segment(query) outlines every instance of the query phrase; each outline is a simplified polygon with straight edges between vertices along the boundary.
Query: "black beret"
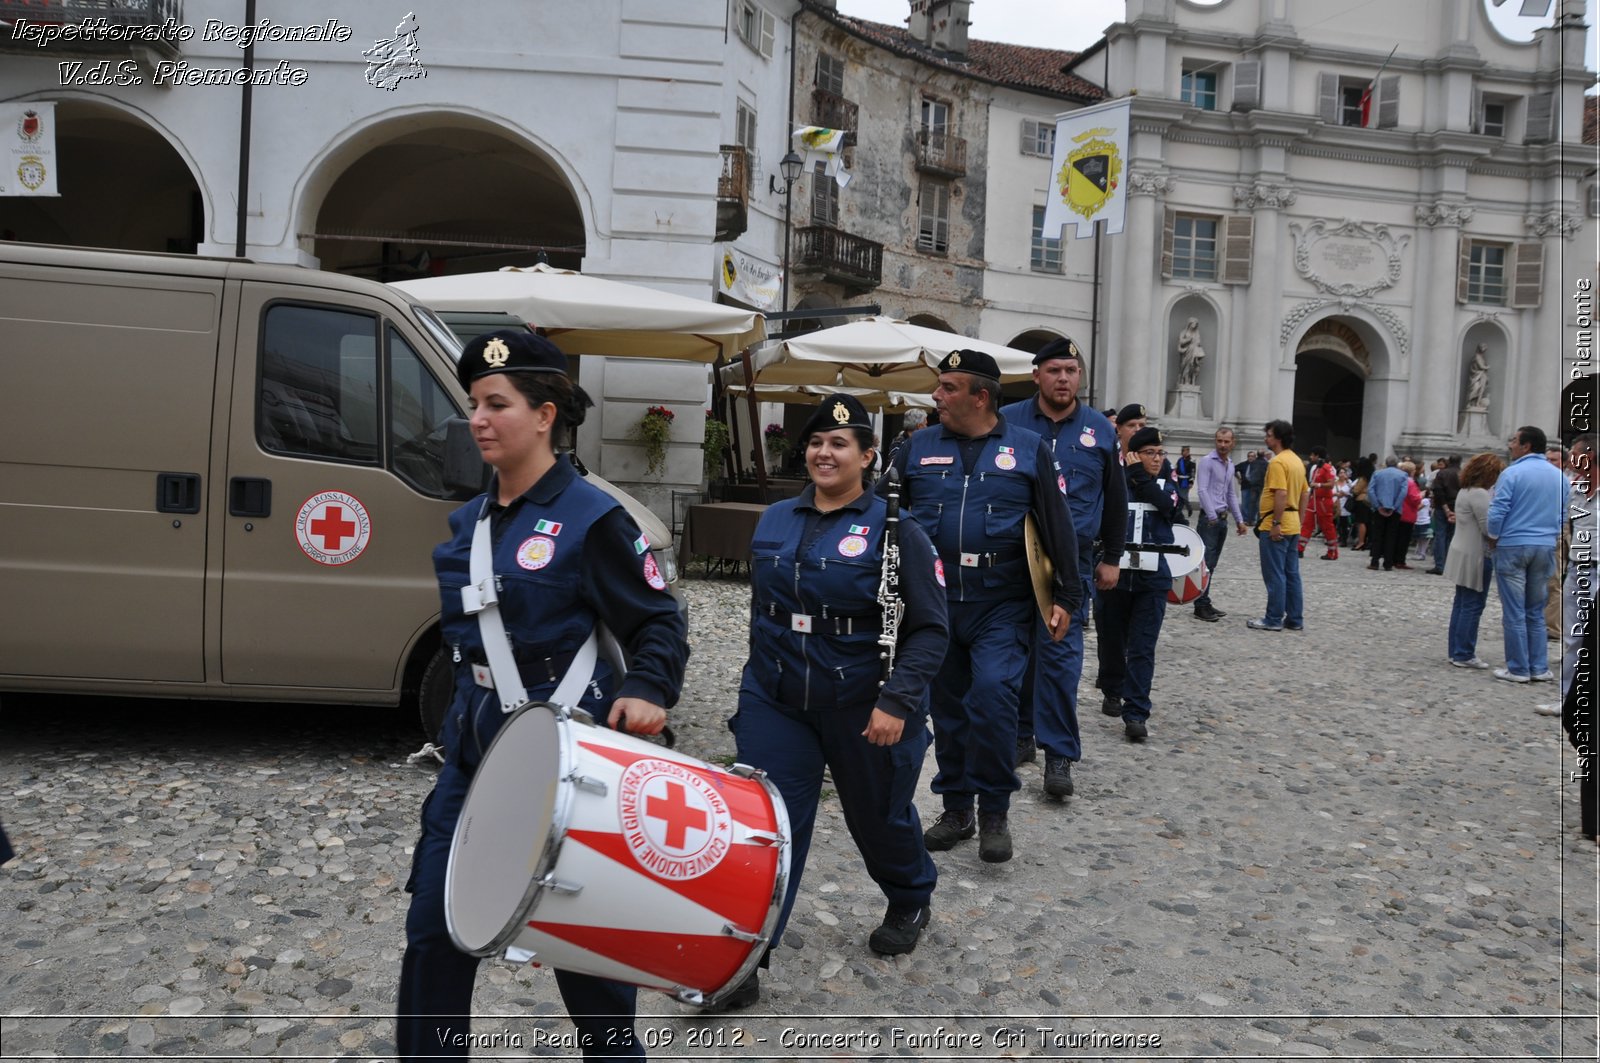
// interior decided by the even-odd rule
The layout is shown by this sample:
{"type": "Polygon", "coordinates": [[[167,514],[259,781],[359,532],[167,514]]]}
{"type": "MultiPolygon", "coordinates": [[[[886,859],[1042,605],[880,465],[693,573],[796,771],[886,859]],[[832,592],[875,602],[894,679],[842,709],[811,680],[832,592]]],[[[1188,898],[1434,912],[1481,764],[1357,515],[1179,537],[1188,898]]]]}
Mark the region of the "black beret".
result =
{"type": "Polygon", "coordinates": [[[871,422],[864,406],[857,398],[848,394],[839,393],[823,397],[816,410],[801,429],[800,438],[802,442],[809,440],[811,434],[858,427],[871,429],[871,422]]]}
{"type": "Polygon", "coordinates": [[[1117,419],[1117,410],[1113,407],[1109,407],[1102,411],[1102,413],[1107,419],[1115,422],[1117,419]]]}
{"type": "Polygon", "coordinates": [[[1054,359],[1063,358],[1077,359],[1082,365],[1083,357],[1079,349],[1069,337],[1062,337],[1049,342],[1034,355],[1033,364],[1037,366],[1054,359]]]}
{"type": "Polygon", "coordinates": [[[1118,411],[1115,419],[1118,425],[1122,425],[1131,420],[1138,419],[1146,419],[1148,415],[1145,408],[1142,404],[1133,403],[1125,406],[1118,411]]]}
{"type": "Polygon", "coordinates": [[[568,370],[567,357],[550,341],[526,329],[501,329],[478,336],[466,344],[457,367],[457,376],[463,388],[469,390],[473,380],[497,373],[526,372],[549,372],[566,374],[568,370]]]}
{"type": "Polygon", "coordinates": [[[1129,451],[1134,453],[1151,446],[1158,446],[1162,444],[1163,438],[1160,430],[1152,426],[1147,426],[1134,433],[1129,442],[1129,451]]]}
{"type": "Polygon", "coordinates": [[[937,368],[939,373],[954,372],[966,373],[990,379],[999,382],[1000,372],[998,365],[992,356],[980,351],[962,349],[953,351],[940,362],[937,368]]]}

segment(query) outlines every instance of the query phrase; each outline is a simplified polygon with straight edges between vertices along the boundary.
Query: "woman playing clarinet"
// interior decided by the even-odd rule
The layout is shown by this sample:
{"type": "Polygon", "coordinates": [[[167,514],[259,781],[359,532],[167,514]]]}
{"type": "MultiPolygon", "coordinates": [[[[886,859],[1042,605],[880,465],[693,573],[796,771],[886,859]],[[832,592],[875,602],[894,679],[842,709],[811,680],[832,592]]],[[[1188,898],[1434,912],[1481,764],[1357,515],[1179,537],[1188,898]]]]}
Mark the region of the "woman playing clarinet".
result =
{"type": "MultiPolygon", "coordinates": [[[[851,395],[825,396],[801,434],[810,483],[798,497],[776,503],[765,511],[752,540],[752,608],[750,656],[743,673],[737,711],[730,721],[740,761],[765,771],[786,802],[793,842],[788,890],[772,942],[780,941],[796,896],[807,856],[825,767],[830,771],[846,823],[870,874],[889,902],[882,924],[870,934],[869,948],[884,956],[911,952],[928,921],[937,872],[922,843],[922,830],[913,798],[928,743],[927,689],[944,657],[947,634],[943,574],[929,540],[914,522],[899,520],[897,499],[868,492],[865,477],[874,460],[875,441],[865,408],[851,395]]],[[[758,974],[754,974],[726,1000],[725,1007],[746,1007],[759,999],[758,974]]]]}

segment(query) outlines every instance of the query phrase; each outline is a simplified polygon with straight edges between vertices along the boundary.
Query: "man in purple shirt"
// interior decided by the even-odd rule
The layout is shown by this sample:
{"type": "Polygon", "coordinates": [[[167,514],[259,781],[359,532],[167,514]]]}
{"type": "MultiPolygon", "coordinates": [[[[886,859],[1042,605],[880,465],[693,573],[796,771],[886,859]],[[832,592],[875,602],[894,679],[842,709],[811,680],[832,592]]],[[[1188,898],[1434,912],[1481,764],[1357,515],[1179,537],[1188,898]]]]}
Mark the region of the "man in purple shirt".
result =
{"type": "MultiPolygon", "coordinates": [[[[1214,437],[1215,449],[1199,459],[1197,476],[1197,503],[1201,511],[1198,531],[1205,545],[1204,561],[1207,569],[1214,576],[1226,538],[1230,519],[1238,535],[1243,535],[1247,529],[1241,512],[1237,482],[1230,456],[1236,436],[1231,428],[1223,427],[1218,429],[1214,437]]],[[[1214,623],[1226,613],[1212,606],[1209,581],[1206,589],[1195,603],[1194,614],[1197,619],[1214,623]]]]}

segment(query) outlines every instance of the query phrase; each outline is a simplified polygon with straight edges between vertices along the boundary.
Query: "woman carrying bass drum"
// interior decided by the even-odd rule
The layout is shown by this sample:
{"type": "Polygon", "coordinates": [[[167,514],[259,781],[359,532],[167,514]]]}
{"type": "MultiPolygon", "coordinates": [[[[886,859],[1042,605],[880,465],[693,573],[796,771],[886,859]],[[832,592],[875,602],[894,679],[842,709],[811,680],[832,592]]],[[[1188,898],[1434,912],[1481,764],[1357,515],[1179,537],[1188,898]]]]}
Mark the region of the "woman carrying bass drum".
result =
{"type": "MultiPolygon", "coordinates": [[[[470,395],[472,436],[495,473],[490,489],[450,517],[451,538],[433,552],[441,592],[443,635],[457,664],[453,697],[440,735],[446,760],[422,809],[422,827],[407,888],[411,893],[397,1007],[397,1046],[400,1057],[465,1056],[471,1039],[471,998],[479,958],[458,949],[449,935],[445,911],[446,874],[453,835],[475,773],[506,717],[493,684],[477,618],[464,612],[461,590],[469,581],[473,537],[479,520],[487,518],[500,614],[529,700],[546,700],[597,623],[603,622],[627,650],[631,666],[620,682],[605,662],[598,663],[578,705],[597,720],[644,736],[659,733],[681,689],[687,657],[686,624],[639,529],[616,500],[582,479],[554,442],[582,422],[590,400],[566,375],[566,358],[552,343],[526,330],[499,330],[469,342],[458,365],[459,379],[470,395]]],[[[634,1030],[636,988],[592,975],[556,970],[556,980],[587,1060],[645,1057],[634,1030]]]]}

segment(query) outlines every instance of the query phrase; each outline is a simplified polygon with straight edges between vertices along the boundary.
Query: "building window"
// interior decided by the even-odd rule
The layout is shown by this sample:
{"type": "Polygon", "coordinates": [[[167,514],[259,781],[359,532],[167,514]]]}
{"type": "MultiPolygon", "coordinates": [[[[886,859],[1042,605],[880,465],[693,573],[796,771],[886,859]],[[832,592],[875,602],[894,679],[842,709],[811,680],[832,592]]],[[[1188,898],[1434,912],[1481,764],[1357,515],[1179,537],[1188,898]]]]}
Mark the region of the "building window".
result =
{"type": "Polygon", "coordinates": [[[824,172],[824,164],[818,162],[812,176],[812,220],[815,225],[837,226],[839,217],[839,203],[838,186],[836,180],[824,172]]]}
{"type": "Polygon", "coordinates": [[[925,179],[921,185],[919,197],[919,228],[917,244],[918,250],[942,255],[948,253],[949,241],[949,215],[950,185],[945,182],[925,179]]]}
{"type": "Polygon", "coordinates": [[[1217,276],[1217,220],[1212,217],[1178,214],[1174,220],[1172,278],[1215,280],[1217,276]]]}
{"type": "Polygon", "coordinates": [[[748,156],[748,164],[745,168],[747,194],[754,189],[754,176],[759,164],[757,152],[756,121],[756,110],[743,100],[736,100],[736,126],[734,143],[739,146],[745,148],[748,156]]]}
{"type": "Polygon", "coordinates": [[[1507,245],[1484,243],[1474,241],[1469,249],[1467,288],[1467,302],[1490,305],[1506,305],[1506,269],[1507,245]]]}
{"type": "Polygon", "coordinates": [[[1046,208],[1042,206],[1035,206],[1032,213],[1032,237],[1030,267],[1033,271],[1057,273],[1062,272],[1062,241],[1059,234],[1053,238],[1046,237],[1044,233],[1044,219],[1046,208]]]}
{"type": "Polygon", "coordinates": [[[1208,70],[1185,71],[1181,76],[1180,97],[1181,102],[1206,110],[1217,110],[1218,76],[1216,71],[1208,70]]]}
{"type": "Polygon", "coordinates": [[[838,96],[844,96],[844,76],[845,64],[844,59],[820,52],[817,58],[815,86],[838,96]]]}
{"type": "Polygon", "coordinates": [[[1485,100],[1482,110],[1480,124],[1480,132],[1484,135],[1501,138],[1505,137],[1506,129],[1508,108],[1506,102],[1485,100]]]}
{"type": "Polygon", "coordinates": [[[1025,155],[1053,158],[1055,142],[1055,124],[1051,122],[1031,119],[1022,119],[1022,126],[1020,151],[1025,155]]]}
{"type": "Polygon", "coordinates": [[[1366,95],[1368,84],[1343,80],[1339,87],[1339,124],[1343,126],[1361,127],[1365,126],[1363,100],[1366,95]]]}
{"type": "Polygon", "coordinates": [[[740,40],[767,58],[772,58],[775,33],[775,17],[749,0],[735,0],[735,24],[740,40]]]}
{"type": "Polygon", "coordinates": [[[942,137],[949,132],[950,107],[946,102],[928,97],[922,97],[921,124],[924,131],[942,137]]]}

